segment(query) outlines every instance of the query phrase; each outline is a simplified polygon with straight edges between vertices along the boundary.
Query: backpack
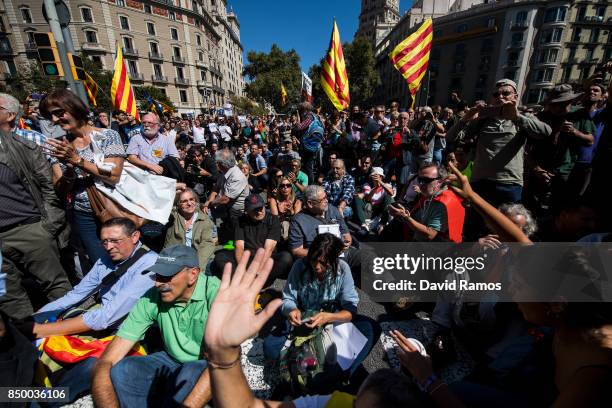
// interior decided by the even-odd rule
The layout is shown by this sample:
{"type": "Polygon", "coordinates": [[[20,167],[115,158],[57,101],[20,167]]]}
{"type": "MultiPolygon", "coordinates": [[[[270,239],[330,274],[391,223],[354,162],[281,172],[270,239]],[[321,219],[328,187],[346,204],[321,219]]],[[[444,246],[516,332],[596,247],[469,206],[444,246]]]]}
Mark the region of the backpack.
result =
{"type": "Polygon", "coordinates": [[[312,114],[313,119],[303,136],[302,143],[303,148],[308,152],[315,153],[319,151],[321,147],[321,144],[324,138],[324,130],[321,122],[317,115],[312,114]]]}
{"type": "Polygon", "coordinates": [[[308,333],[303,332],[303,326],[295,328],[285,344],[280,356],[280,371],[281,383],[294,398],[308,394],[325,394],[337,389],[336,385],[343,373],[337,362],[336,348],[331,336],[333,325],[329,324],[323,328],[319,327],[314,329],[308,333]]]}

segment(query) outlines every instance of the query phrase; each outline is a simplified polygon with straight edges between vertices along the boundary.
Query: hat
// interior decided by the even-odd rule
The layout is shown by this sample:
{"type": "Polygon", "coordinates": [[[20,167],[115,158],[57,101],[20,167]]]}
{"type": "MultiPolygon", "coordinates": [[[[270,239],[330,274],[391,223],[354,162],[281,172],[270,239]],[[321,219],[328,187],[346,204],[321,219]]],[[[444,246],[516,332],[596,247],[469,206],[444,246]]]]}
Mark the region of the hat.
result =
{"type": "Polygon", "coordinates": [[[495,87],[498,88],[504,86],[510,86],[514,88],[515,92],[517,91],[517,85],[515,81],[505,78],[503,79],[501,79],[496,82],[495,87]]]}
{"type": "Polygon", "coordinates": [[[574,93],[571,85],[567,84],[562,84],[555,87],[548,91],[548,95],[546,99],[546,103],[559,103],[571,101],[581,96],[583,93],[574,93]]]}
{"type": "Polygon", "coordinates": [[[246,198],[245,203],[245,207],[246,211],[253,211],[253,210],[261,208],[265,206],[265,204],[262,198],[257,194],[251,194],[246,198]]]}
{"type": "Polygon", "coordinates": [[[143,274],[150,272],[163,276],[170,277],[176,274],[186,267],[190,268],[199,267],[199,260],[196,250],[190,247],[183,245],[175,245],[163,249],[159,254],[155,264],[143,272],[143,274]]]}
{"type": "Polygon", "coordinates": [[[382,177],[384,177],[384,172],[383,168],[379,167],[373,167],[371,173],[370,172],[370,177],[374,175],[378,175],[382,177]]]}

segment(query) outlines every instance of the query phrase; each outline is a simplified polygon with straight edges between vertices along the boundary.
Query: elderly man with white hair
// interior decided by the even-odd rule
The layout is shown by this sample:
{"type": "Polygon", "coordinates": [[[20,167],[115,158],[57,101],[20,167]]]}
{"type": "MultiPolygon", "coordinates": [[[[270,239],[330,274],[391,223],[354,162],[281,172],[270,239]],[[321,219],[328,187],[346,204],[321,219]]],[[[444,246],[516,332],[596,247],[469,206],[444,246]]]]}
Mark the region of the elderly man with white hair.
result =
{"type": "Polygon", "coordinates": [[[53,186],[51,170],[41,148],[37,144],[18,134],[15,124],[19,110],[19,103],[15,98],[7,94],[0,94],[0,195],[0,241],[2,245],[2,273],[6,274],[6,295],[0,299],[0,310],[15,319],[25,319],[32,315],[33,308],[21,281],[23,275],[28,273],[35,277],[47,297],[52,300],[62,297],[71,287],[59,258],[58,237],[65,228],[66,217],[53,186]]]}
{"type": "Polygon", "coordinates": [[[128,161],[136,166],[149,171],[155,174],[162,175],[165,169],[159,164],[168,156],[178,159],[179,155],[173,139],[160,133],[160,122],[158,116],[153,113],[147,113],[142,118],[140,134],[136,134],[131,138],[127,149],[128,161]]]}
{"type": "Polygon", "coordinates": [[[330,175],[323,181],[322,186],[326,193],[330,204],[336,206],[342,215],[343,217],[350,218],[352,215],[352,210],[351,205],[355,191],[355,182],[352,176],[347,173],[344,160],[340,159],[336,159],[332,164],[330,175]]]}

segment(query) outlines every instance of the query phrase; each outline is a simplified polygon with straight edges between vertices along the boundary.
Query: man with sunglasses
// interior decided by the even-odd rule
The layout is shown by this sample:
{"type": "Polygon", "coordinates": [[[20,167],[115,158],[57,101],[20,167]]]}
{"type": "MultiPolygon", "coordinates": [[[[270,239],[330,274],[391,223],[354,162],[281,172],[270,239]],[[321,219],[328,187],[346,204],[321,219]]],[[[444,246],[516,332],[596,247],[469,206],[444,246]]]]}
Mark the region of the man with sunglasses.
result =
{"type": "Polygon", "coordinates": [[[204,351],[203,337],[211,305],[219,289],[220,280],[200,272],[198,256],[194,249],[183,245],[177,245],[162,249],[156,262],[145,273],[153,272],[154,286],[136,304],[95,366],[92,381],[92,394],[96,406],[105,407],[126,406],[133,407],[148,406],[155,400],[159,406],[203,406],[211,399],[209,378],[204,351]],[[126,357],[134,345],[143,338],[146,332],[154,324],[158,324],[164,350],[144,356],[134,356],[126,357]]]}
{"type": "Polygon", "coordinates": [[[463,225],[465,218],[465,210],[462,204],[462,200],[451,190],[445,186],[446,170],[433,163],[429,163],[422,166],[419,170],[417,179],[420,193],[415,204],[410,211],[400,204],[390,204],[389,213],[405,225],[404,233],[406,240],[422,242],[433,241],[445,241],[462,242],[463,225]]]}
{"type": "Polygon", "coordinates": [[[502,79],[496,82],[496,88],[490,99],[490,105],[485,106],[479,105],[472,108],[448,131],[446,137],[448,142],[476,139],[476,152],[472,174],[473,187],[482,197],[496,207],[504,203],[516,203],[522,201],[524,164],[524,149],[528,138],[543,139],[551,136],[551,128],[545,123],[532,116],[527,116],[519,113],[517,108],[519,101],[516,83],[509,79],[502,79]]]}

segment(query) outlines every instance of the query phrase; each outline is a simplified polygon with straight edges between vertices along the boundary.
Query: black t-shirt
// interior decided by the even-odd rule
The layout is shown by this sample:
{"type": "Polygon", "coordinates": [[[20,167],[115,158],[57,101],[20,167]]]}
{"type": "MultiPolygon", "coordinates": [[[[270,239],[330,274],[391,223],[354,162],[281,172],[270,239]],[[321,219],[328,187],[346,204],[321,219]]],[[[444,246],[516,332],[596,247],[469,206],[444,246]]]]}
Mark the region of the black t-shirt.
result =
{"type": "Polygon", "coordinates": [[[235,229],[235,241],[242,240],[245,242],[244,246],[245,250],[249,250],[253,251],[264,247],[265,241],[268,239],[279,242],[281,234],[280,222],[278,216],[267,213],[262,221],[254,221],[246,214],[241,217],[235,229]]]}

